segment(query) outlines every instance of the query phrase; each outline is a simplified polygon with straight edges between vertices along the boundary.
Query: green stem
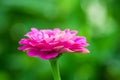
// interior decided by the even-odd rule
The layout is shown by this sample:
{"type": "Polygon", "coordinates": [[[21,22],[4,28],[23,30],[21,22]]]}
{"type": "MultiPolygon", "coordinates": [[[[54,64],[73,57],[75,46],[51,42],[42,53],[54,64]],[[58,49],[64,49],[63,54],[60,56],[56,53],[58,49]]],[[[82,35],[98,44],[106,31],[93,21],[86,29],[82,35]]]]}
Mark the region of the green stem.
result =
{"type": "Polygon", "coordinates": [[[59,70],[59,66],[57,62],[57,59],[50,59],[49,62],[50,62],[53,74],[54,80],[61,80],[59,70]]]}

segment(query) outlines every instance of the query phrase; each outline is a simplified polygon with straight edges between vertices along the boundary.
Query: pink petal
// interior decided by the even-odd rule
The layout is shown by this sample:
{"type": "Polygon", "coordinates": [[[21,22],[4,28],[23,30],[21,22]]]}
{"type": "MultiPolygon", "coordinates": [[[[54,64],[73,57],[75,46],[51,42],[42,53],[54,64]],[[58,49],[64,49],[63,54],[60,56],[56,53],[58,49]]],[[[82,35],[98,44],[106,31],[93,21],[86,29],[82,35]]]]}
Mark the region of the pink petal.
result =
{"type": "Polygon", "coordinates": [[[76,30],[73,30],[72,29],[71,34],[76,35],[77,33],[77,31],[76,30]]]}
{"type": "Polygon", "coordinates": [[[75,49],[72,51],[83,53],[87,53],[91,52],[87,49],[85,48],[81,48],[79,49],[75,49]]]}
{"type": "Polygon", "coordinates": [[[69,52],[73,52],[75,51],[68,49],[70,48],[64,48],[59,51],[61,53],[69,52]]]}
{"type": "Polygon", "coordinates": [[[25,45],[23,46],[18,47],[18,50],[23,50],[24,51],[29,49],[30,47],[25,45]]]}
{"type": "Polygon", "coordinates": [[[36,32],[39,30],[35,28],[31,28],[31,31],[36,32]]]}
{"type": "Polygon", "coordinates": [[[29,49],[27,53],[29,57],[30,56],[35,56],[39,54],[39,50],[37,49],[29,49]]]}
{"type": "Polygon", "coordinates": [[[51,59],[49,58],[54,58],[59,55],[58,54],[57,52],[41,52],[38,54],[38,58],[39,57],[44,60],[51,59]]]}

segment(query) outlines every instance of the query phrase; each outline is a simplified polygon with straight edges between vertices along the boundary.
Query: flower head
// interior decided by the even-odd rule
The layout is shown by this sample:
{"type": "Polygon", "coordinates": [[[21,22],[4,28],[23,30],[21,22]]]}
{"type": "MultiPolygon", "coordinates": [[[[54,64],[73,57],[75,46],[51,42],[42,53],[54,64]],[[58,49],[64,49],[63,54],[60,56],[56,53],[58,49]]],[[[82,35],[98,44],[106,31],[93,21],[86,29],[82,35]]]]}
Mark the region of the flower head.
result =
{"type": "Polygon", "coordinates": [[[68,29],[67,29],[63,31],[58,28],[56,28],[52,30],[38,30],[35,28],[31,28],[31,31],[26,34],[27,38],[24,38],[19,41],[19,44],[23,45],[19,47],[18,50],[28,51],[27,52],[28,56],[37,56],[42,59],[45,60],[57,57],[59,55],[66,52],[76,52],[85,53],[89,53],[89,50],[83,47],[88,46],[88,43],[86,43],[86,38],[81,36],[76,36],[77,32],[76,30],[71,31],[68,29]]]}

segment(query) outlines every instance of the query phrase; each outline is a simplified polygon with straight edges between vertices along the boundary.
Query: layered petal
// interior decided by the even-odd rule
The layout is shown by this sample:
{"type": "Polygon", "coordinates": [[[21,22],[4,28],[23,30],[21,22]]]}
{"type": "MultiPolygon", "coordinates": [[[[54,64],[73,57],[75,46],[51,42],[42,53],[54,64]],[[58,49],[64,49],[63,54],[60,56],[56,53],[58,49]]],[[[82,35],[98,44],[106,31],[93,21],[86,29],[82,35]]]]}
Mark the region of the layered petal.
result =
{"type": "Polygon", "coordinates": [[[63,30],[63,31],[58,28],[56,28],[52,30],[48,29],[49,30],[39,30],[35,28],[31,28],[31,31],[26,34],[27,38],[24,38],[19,41],[20,46],[21,45],[23,45],[18,48],[18,50],[28,51],[27,52],[28,56],[37,56],[42,59],[45,60],[57,57],[59,55],[62,53],[69,52],[74,52],[85,53],[89,53],[89,50],[85,48],[85,47],[89,45],[86,41],[86,38],[82,36],[76,36],[77,32],[78,31],[74,30],[71,31],[68,29],[63,30]]]}

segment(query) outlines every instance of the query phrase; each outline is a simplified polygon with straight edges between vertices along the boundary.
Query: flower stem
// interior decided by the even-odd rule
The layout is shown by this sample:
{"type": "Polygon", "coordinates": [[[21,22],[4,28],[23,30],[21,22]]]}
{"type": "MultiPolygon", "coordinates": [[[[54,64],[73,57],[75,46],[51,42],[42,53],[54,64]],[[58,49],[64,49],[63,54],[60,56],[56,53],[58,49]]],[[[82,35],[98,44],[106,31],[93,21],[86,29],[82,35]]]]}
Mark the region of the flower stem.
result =
{"type": "Polygon", "coordinates": [[[54,80],[61,80],[59,70],[59,66],[57,62],[58,59],[50,59],[49,62],[50,62],[53,74],[54,80]]]}

